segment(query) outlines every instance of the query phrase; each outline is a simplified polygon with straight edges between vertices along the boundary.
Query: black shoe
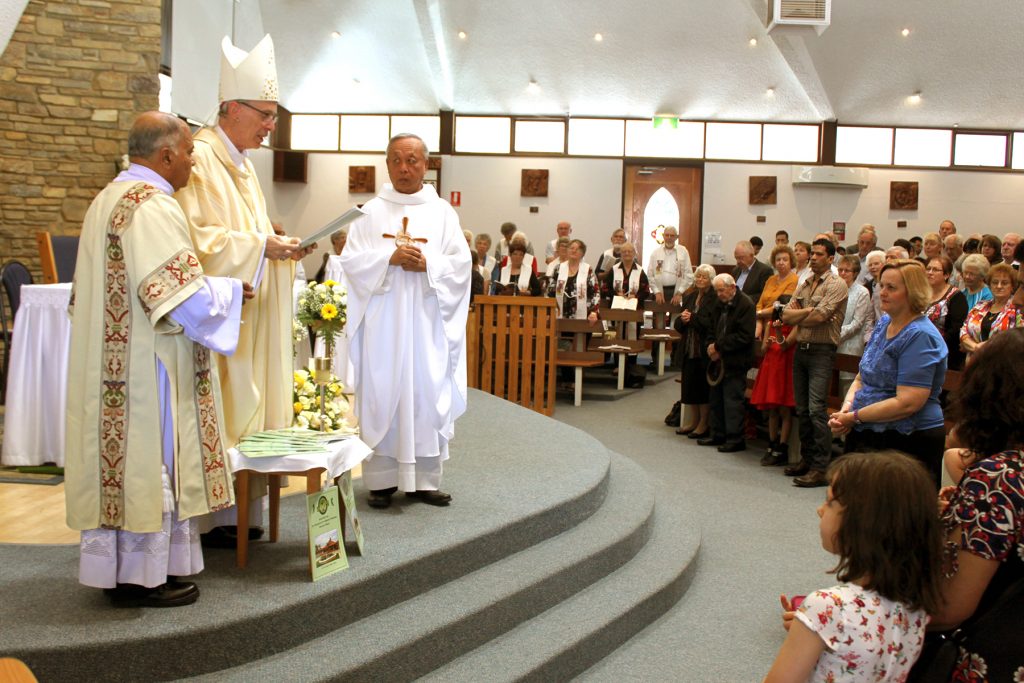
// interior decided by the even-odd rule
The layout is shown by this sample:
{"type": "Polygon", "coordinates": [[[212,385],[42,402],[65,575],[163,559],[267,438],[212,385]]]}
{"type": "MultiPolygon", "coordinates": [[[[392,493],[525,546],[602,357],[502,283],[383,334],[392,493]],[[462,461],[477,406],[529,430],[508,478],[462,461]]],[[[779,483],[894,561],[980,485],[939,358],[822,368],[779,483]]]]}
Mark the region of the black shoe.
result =
{"type": "Polygon", "coordinates": [[[777,452],[769,452],[764,455],[760,461],[760,465],[765,467],[785,465],[788,461],[788,456],[785,456],[777,452]]]}
{"type": "Polygon", "coordinates": [[[720,446],[726,443],[725,442],[724,438],[708,436],[708,437],[698,439],[696,444],[703,446],[720,446]]]}
{"type": "Polygon", "coordinates": [[[115,589],[107,589],[103,591],[110,597],[113,607],[124,608],[151,607],[175,607],[193,604],[199,598],[199,590],[195,583],[175,581],[166,583],[154,588],[149,588],[132,584],[119,584],[115,589]]]}
{"type": "MultiPolygon", "coordinates": [[[[202,548],[237,549],[237,526],[219,526],[213,528],[208,532],[200,535],[200,540],[202,548]]],[[[248,540],[253,541],[261,539],[264,533],[263,529],[259,527],[250,527],[248,530],[248,540]]]]}
{"type": "Polygon", "coordinates": [[[736,441],[732,442],[728,442],[722,445],[717,448],[718,452],[725,453],[731,453],[745,451],[747,447],[745,441],[736,441]]]}
{"type": "Polygon", "coordinates": [[[810,464],[802,459],[798,464],[787,466],[784,470],[785,476],[796,477],[806,475],[810,470],[810,464]]]}
{"type": "Polygon", "coordinates": [[[695,430],[692,428],[686,428],[680,427],[675,430],[676,435],[683,435],[683,436],[691,434],[695,430]]]}
{"type": "Polygon", "coordinates": [[[387,489],[377,490],[370,490],[368,498],[368,505],[373,508],[382,509],[387,508],[391,505],[392,495],[397,491],[397,487],[391,487],[387,489]]]}
{"type": "Polygon", "coordinates": [[[665,424],[669,426],[678,426],[680,423],[681,405],[681,401],[676,401],[667,415],[664,420],[665,424]]]}
{"type": "Polygon", "coordinates": [[[694,431],[687,435],[689,439],[700,439],[707,438],[710,434],[710,430],[706,430],[702,432],[698,432],[694,431]]]}
{"type": "Polygon", "coordinates": [[[451,495],[439,490],[419,490],[411,492],[406,492],[405,496],[417,499],[425,503],[436,506],[448,506],[452,498],[451,495]]]}
{"type": "Polygon", "coordinates": [[[794,479],[793,484],[799,487],[809,488],[828,486],[828,482],[825,473],[820,470],[810,470],[807,474],[794,479]]]}

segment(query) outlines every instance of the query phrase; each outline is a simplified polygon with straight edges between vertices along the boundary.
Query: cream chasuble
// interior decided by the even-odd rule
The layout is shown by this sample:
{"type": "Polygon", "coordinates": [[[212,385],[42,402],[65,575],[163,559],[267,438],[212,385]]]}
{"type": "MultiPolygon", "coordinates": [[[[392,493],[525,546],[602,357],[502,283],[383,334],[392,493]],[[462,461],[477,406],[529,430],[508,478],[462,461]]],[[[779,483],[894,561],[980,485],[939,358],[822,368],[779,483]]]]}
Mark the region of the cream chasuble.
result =
{"type": "Polygon", "coordinates": [[[367,214],[352,224],[341,259],[348,288],[347,332],[355,375],[356,408],[363,440],[376,450],[373,458],[386,457],[397,460],[400,490],[415,490],[413,472],[417,458],[447,456],[447,442],[454,434],[454,421],[466,410],[466,375],[465,332],[472,270],[470,253],[454,210],[428,185],[413,195],[398,193],[387,183],[379,195],[362,207],[367,214]],[[427,272],[409,272],[388,263],[395,249],[395,239],[384,236],[400,233],[403,217],[407,217],[410,237],[427,240],[416,244],[425,256],[427,272]]]}
{"type": "MultiPolygon", "coordinates": [[[[292,345],[291,336],[293,261],[282,262],[266,261],[254,299],[246,303],[237,350],[231,357],[215,355],[223,394],[226,438],[229,446],[234,446],[242,436],[256,431],[289,427],[292,422],[292,345]]],[[[259,269],[266,236],[273,234],[263,194],[250,161],[246,158],[243,171],[234,165],[224,144],[213,129],[203,129],[195,137],[194,168],[188,185],[174,194],[189,220],[192,239],[204,271],[211,276],[234,277],[252,283],[259,269]]]]}
{"type": "Polygon", "coordinates": [[[99,194],[86,215],[82,231],[71,302],[72,330],[66,423],[66,497],[68,526],[80,530],[102,528],[144,533],[161,531],[163,514],[161,431],[156,358],[165,366],[171,389],[170,408],[175,429],[174,487],[180,521],[233,505],[232,479],[222,438],[217,376],[211,369],[210,350],[188,339],[168,314],[203,286],[203,271],[193,250],[184,216],[173,199],[144,182],[113,182],[99,194]]]}

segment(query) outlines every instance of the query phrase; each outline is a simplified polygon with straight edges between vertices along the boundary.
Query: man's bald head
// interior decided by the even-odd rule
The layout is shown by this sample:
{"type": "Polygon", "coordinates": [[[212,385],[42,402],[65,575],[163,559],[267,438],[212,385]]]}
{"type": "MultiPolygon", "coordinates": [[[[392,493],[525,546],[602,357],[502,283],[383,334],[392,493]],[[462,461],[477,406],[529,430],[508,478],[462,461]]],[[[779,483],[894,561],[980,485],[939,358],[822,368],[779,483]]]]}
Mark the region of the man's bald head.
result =
{"type": "Polygon", "coordinates": [[[132,163],[148,167],[166,179],[176,191],[185,186],[191,174],[193,142],[191,133],[187,125],[180,119],[172,115],[156,111],[150,111],[142,114],[135,120],[129,133],[129,156],[132,163]]]}
{"type": "Polygon", "coordinates": [[[128,141],[128,153],[132,161],[139,159],[148,159],[162,147],[176,145],[183,133],[188,134],[189,130],[186,124],[181,120],[173,115],[157,111],[148,111],[137,117],[130,130],[128,141]]]}

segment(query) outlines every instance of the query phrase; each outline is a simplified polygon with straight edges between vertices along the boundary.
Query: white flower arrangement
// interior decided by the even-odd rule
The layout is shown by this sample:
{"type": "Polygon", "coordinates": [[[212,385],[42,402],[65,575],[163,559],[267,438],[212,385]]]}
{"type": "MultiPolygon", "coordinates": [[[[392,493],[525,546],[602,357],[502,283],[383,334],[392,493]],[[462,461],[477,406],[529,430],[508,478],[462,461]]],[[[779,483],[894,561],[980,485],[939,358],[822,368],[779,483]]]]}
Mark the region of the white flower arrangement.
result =
{"type": "Polygon", "coordinates": [[[314,329],[317,333],[325,335],[325,341],[330,342],[337,334],[343,330],[347,320],[347,291],[343,285],[330,279],[321,284],[312,280],[299,296],[296,318],[301,323],[314,329]]]}
{"type": "Polygon", "coordinates": [[[306,369],[301,369],[294,372],[293,383],[293,405],[294,415],[293,426],[303,429],[320,431],[322,422],[328,432],[349,427],[344,416],[349,410],[349,403],[343,394],[344,387],[334,374],[325,386],[325,413],[321,414],[318,388],[310,371],[306,369]]]}

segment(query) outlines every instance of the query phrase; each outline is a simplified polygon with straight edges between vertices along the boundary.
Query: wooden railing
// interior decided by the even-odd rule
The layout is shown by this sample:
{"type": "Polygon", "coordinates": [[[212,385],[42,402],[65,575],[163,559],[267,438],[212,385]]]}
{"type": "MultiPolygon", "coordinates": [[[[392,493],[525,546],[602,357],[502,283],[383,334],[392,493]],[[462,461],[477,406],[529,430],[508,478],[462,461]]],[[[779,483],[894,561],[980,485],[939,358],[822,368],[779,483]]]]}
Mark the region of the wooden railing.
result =
{"type": "Polygon", "coordinates": [[[554,412],[557,344],[557,311],[554,300],[549,298],[512,296],[477,296],[467,321],[467,379],[470,386],[549,416],[554,412]]]}

